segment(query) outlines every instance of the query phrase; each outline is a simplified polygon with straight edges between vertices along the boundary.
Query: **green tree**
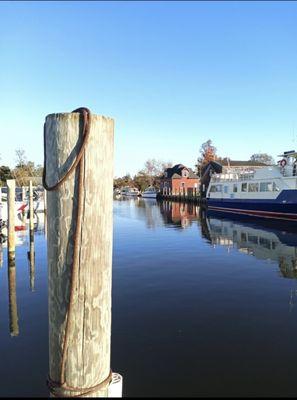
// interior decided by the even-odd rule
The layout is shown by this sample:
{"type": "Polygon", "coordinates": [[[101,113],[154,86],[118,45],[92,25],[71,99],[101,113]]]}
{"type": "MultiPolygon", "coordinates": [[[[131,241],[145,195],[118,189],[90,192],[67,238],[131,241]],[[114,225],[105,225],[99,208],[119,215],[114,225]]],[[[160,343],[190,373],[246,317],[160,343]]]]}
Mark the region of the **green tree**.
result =
{"type": "Polygon", "coordinates": [[[209,139],[201,145],[200,150],[199,149],[200,154],[197,159],[197,164],[195,165],[196,169],[196,173],[200,176],[202,168],[211,161],[217,160],[218,159],[216,147],[212,144],[212,140],[209,139]]]}
{"type": "Polygon", "coordinates": [[[252,155],[251,154],[250,160],[256,162],[260,162],[268,165],[272,165],[275,164],[275,161],[272,156],[266,153],[256,153],[252,155]]]}
{"type": "Polygon", "coordinates": [[[12,179],[12,173],[9,167],[7,166],[2,165],[0,168],[0,177],[1,185],[5,184],[6,180],[8,179],[12,179]]]}

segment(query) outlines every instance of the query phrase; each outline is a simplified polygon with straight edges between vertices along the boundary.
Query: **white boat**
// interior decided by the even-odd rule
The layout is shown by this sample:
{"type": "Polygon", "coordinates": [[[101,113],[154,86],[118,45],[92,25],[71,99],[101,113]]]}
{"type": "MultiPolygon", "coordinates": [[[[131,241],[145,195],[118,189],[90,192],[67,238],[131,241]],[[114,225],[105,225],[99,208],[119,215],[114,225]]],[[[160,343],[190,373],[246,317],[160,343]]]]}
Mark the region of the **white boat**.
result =
{"type": "Polygon", "coordinates": [[[142,193],[141,196],[145,198],[156,198],[157,196],[157,190],[152,186],[147,187],[142,193]]]}
{"type": "Polygon", "coordinates": [[[255,170],[235,171],[229,169],[228,173],[211,173],[210,179],[206,194],[207,208],[214,210],[231,213],[239,213],[259,217],[293,220],[297,221],[297,152],[293,151],[288,151],[279,156],[283,158],[275,165],[268,165],[255,170]]]}
{"type": "MultiPolygon", "coordinates": [[[[29,199],[23,200],[15,200],[15,231],[21,230],[25,230],[26,226],[29,222],[29,199]]],[[[44,213],[44,200],[41,196],[35,195],[35,199],[33,201],[33,206],[34,214],[33,219],[35,223],[37,219],[37,213],[44,213]]],[[[0,218],[7,227],[8,212],[7,207],[7,196],[2,192],[2,200],[0,204],[0,218]]]]}
{"type": "Polygon", "coordinates": [[[140,191],[136,188],[132,187],[125,187],[121,189],[121,193],[122,195],[131,196],[138,196],[140,195],[140,191]]]}

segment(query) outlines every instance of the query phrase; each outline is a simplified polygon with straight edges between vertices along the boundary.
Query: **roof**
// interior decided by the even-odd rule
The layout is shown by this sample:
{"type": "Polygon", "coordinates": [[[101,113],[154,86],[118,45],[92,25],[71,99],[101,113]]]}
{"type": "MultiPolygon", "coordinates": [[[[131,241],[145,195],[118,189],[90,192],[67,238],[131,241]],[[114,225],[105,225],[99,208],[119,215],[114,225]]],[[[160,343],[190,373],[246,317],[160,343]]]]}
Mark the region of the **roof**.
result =
{"type": "Polygon", "coordinates": [[[187,178],[198,179],[198,176],[194,173],[192,169],[187,167],[182,164],[177,164],[173,166],[173,167],[165,169],[164,173],[161,178],[164,179],[181,179],[182,177],[182,171],[183,169],[187,169],[189,172],[189,177],[187,178]],[[167,177],[165,177],[165,172],[167,172],[167,177]]]}
{"type": "Polygon", "coordinates": [[[267,164],[260,162],[248,160],[249,161],[233,160],[228,160],[224,159],[219,161],[219,163],[223,166],[241,166],[239,167],[246,166],[267,166],[267,164]]]}

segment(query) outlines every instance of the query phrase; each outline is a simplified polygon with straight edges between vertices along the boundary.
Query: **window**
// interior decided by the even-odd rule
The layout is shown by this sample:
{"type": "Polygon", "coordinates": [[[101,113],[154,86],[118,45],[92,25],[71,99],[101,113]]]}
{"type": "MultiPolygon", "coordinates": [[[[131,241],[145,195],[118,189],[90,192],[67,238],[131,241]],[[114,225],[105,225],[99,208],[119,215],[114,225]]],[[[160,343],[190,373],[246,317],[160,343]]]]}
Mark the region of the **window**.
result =
{"type": "Polygon", "coordinates": [[[273,189],[273,187],[272,182],[261,182],[260,185],[260,191],[263,192],[272,191],[273,189]]]}
{"type": "Polygon", "coordinates": [[[247,192],[247,183],[242,183],[241,191],[243,192],[247,192]]]}
{"type": "Polygon", "coordinates": [[[237,192],[238,191],[238,187],[237,184],[234,184],[233,187],[233,192],[237,192]]]}
{"type": "Polygon", "coordinates": [[[247,242],[247,234],[243,232],[241,232],[241,241],[246,242],[247,242]]]}
{"type": "Polygon", "coordinates": [[[222,190],[222,185],[212,185],[210,188],[210,192],[221,192],[222,190]]]}
{"type": "Polygon", "coordinates": [[[224,186],[224,193],[228,193],[228,186],[224,186]]]}
{"type": "Polygon", "coordinates": [[[270,244],[270,240],[269,239],[260,237],[260,238],[259,242],[262,247],[269,249],[271,248],[270,244]]]}
{"type": "Polygon", "coordinates": [[[273,182],[273,191],[279,191],[280,190],[278,186],[277,186],[275,182],[273,182]]]}
{"type": "Polygon", "coordinates": [[[257,183],[249,183],[248,187],[248,191],[251,192],[258,192],[259,188],[259,184],[257,183]]]}

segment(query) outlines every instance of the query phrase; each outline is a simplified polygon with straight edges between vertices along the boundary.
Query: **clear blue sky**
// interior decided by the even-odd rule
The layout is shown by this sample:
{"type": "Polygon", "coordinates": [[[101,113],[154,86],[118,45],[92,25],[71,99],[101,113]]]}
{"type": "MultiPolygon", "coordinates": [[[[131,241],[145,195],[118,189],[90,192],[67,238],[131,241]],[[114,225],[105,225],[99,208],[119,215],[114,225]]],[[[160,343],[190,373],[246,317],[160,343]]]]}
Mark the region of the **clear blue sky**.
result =
{"type": "Polygon", "coordinates": [[[211,138],[220,156],[228,156],[232,159],[248,159],[254,152],[266,152],[275,157],[280,152],[297,148],[297,2],[144,2],[33,2],[12,2],[0,2],[0,103],[1,127],[0,164],[15,166],[15,148],[24,148],[28,159],[43,164],[43,123],[46,115],[55,112],[68,112],[80,106],[89,107],[93,113],[115,118],[115,177],[129,172],[134,175],[150,157],[194,167],[202,143],[211,138]]]}

